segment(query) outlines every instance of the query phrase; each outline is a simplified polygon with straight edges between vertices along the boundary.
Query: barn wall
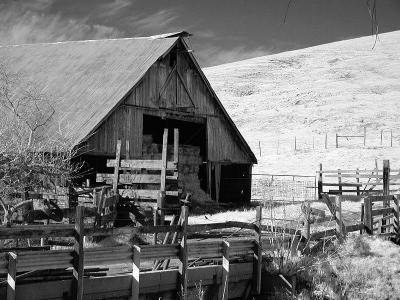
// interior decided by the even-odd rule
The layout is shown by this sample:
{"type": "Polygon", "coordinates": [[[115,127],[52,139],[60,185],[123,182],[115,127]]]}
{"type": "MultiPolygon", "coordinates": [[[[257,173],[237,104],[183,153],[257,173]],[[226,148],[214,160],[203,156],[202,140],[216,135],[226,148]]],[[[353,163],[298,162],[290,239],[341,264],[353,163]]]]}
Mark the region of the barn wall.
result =
{"type": "Polygon", "coordinates": [[[102,153],[114,153],[117,139],[129,139],[131,147],[130,156],[134,158],[142,156],[143,111],[152,111],[153,115],[165,116],[165,112],[180,114],[184,116],[195,116],[207,118],[208,160],[213,161],[229,161],[239,163],[251,163],[251,159],[234,131],[229,124],[203,80],[187,53],[183,50],[183,45],[179,45],[181,50],[175,48],[154,64],[137,84],[121,105],[106,119],[89,140],[89,149],[102,153]],[[175,65],[180,75],[175,72],[175,65]]]}

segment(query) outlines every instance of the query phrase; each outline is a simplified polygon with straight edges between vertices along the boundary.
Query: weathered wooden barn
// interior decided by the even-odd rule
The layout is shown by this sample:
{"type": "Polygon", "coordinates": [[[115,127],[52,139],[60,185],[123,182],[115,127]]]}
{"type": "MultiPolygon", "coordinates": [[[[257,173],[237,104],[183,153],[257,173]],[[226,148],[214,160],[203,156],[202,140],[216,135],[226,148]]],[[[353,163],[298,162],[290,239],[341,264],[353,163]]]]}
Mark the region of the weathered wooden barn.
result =
{"type": "Polygon", "coordinates": [[[0,47],[0,56],[7,59],[8,65],[39,85],[44,93],[51,95],[56,113],[41,134],[49,137],[60,131],[71,139],[73,144],[81,149],[80,159],[86,161],[86,166],[90,172],[87,176],[94,180],[95,172],[105,172],[107,158],[115,157],[116,142],[119,138],[123,141],[129,140],[129,158],[154,159],[161,155],[162,134],[164,128],[180,128],[179,170],[183,190],[201,189],[215,200],[221,202],[238,202],[249,201],[251,192],[251,175],[252,165],[257,162],[250,148],[225,110],[203,73],[186,42],[187,32],[180,32],[145,38],[133,38],[81,41],[5,46],[0,47]]]}

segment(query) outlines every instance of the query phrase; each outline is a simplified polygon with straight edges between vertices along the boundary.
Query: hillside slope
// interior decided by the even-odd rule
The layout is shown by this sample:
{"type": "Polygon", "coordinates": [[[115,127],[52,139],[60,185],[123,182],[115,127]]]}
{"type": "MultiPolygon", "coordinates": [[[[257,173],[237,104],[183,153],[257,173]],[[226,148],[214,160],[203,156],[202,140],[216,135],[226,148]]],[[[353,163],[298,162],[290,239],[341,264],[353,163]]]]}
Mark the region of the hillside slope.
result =
{"type": "Polygon", "coordinates": [[[400,168],[400,31],[379,34],[379,40],[373,50],[374,38],[370,36],[328,44],[206,68],[204,71],[228,112],[260,161],[255,168],[254,173],[309,174],[313,175],[319,163],[323,163],[324,168],[372,168],[377,158],[381,167],[381,159],[390,159],[392,167],[400,168]],[[335,133],[343,134],[362,135],[365,126],[367,131],[366,147],[362,138],[339,139],[339,148],[335,148],[335,133]],[[390,130],[392,130],[392,147],[390,147],[390,130]],[[325,140],[327,136],[327,149],[325,149],[325,140]],[[381,129],[383,134],[381,147],[381,129]]]}

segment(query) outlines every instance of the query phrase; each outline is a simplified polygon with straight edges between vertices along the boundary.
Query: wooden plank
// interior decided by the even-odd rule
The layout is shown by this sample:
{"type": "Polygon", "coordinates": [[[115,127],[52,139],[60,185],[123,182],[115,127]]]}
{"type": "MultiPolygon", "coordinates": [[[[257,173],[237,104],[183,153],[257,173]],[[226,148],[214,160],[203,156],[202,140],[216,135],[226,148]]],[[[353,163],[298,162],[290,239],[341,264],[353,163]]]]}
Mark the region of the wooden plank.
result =
{"type": "MultiPolygon", "coordinates": [[[[120,165],[120,169],[122,169],[126,168],[134,170],[146,169],[151,170],[161,170],[162,166],[162,160],[121,160],[120,165]]],[[[167,161],[167,171],[171,170],[172,171],[176,170],[177,166],[175,162],[171,161],[167,161]]],[[[107,162],[107,167],[115,167],[116,163],[114,159],[108,159],[107,162]]]]}
{"type": "MultiPolygon", "coordinates": [[[[160,175],[156,174],[120,174],[119,179],[119,184],[123,185],[136,184],[160,184],[161,180],[160,175]]],[[[114,174],[102,173],[97,173],[96,176],[96,182],[104,182],[107,184],[112,184],[114,174]]],[[[175,180],[175,182],[178,178],[176,175],[170,176],[167,175],[165,179],[170,181],[175,180]]]]}
{"type": "Polygon", "coordinates": [[[357,231],[362,230],[364,229],[364,225],[365,224],[362,223],[358,224],[350,225],[346,226],[346,232],[353,232],[357,231]]]}
{"type": "Polygon", "coordinates": [[[181,246],[179,254],[179,265],[178,269],[179,275],[179,280],[178,293],[181,293],[181,299],[186,300],[188,295],[187,294],[187,284],[188,280],[187,276],[188,262],[188,257],[187,234],[188,212],[188,207],[183,205],[181,209],[182,219],[182,233],[181,246]]]}
{"type": "Polygon", "coordinates": [[[394,199],[394,229],[397,234],[400,234],[400,212],[399,203],[400,195],[396,195],[394,199]]]}
{"type": "Polygon", "coordinates": [[[130,300],[139,300],[140,288],[140,267],[141,253],[141,249],[138,245],[134,245],[133,248],[133,252],[132,275],[132,282],[131,295],[130,300]]]}
{"type": "Polygon", "coordinates": [[[383,207],[385,208],[373,209],[372,212],[372,216],[385,215],[389,214],[393,214],[395,213],[395,209],[391,207],[383,207]]]}
{"type": "MultiPolygon", "coordinates": [[[[155,190],[137,189],[119,189],[119,194],[123,197],[127,197],[133,199],[148,199],[157,200],[159,197],[159,190],[155,190]]],[[[168,196],[173,196],[177,197],[179,195],[179,191],[167,191],[164,193],[168,196]]]]}
{"type": "Polygon", "coordinates": [[[113,191],[115,194],[119,191],[117,189],[118,187],[119,175],[121,156],[121,140],[119,140],[117,141],[116,152],[116,159],[114,165],[114,170],[113,187],[113,191]]]}
{"type": "Polygon", "coordinates": [[[174,130],[174,161],[177,165],[179,161],[179,130],[180,129],[176,128],[174,130]]]}
{"type": "Polygon", "coordinates": [[[334,186],[351,187],[359,187],[364,185],[361,183],[324,183],[321,185],[326,186],[334,186]]]}
{"type": "Polygon", "coordinates": [[[84,261],[83,239],[84,239],[84,206],[76,206],[75,233],[75,239],[73,259],[73,278],[72,291],[74,299],[81,300],[83,299],[83,289],[84,261]]]}
{"type": "Polygon", "coordinates": [[[7,279],[7,300],[15,300],[16,298],[16,284],[17,264],[17,256],[14,252],[9,252],[8,255],[7,279]]]}

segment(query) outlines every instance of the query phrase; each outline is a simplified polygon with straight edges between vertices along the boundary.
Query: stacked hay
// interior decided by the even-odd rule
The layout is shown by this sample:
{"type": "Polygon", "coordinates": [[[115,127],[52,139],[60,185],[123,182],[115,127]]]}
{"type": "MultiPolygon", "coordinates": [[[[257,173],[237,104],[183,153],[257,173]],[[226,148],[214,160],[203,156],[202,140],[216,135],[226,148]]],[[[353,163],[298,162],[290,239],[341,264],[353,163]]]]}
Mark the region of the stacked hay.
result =
{"type": "MultiPolygon", "coordinates": [[[[178,171],[179,175],[178,186],[182,191],[183,197],[187,193],[191,193],[192,202],[203,203],[211,200],[208,194],[207,194],[201,189],[199,177],[199,170],[203,160],[200,154],[200,147],[189,145],[179,145],[178,151],[179,155],[178,171]]],[[[153,139],[151,135],[143,135],[142,159],[150,159],[157,160],[162,158],[162,145],[160,144],[153,143],[153,139]]],[[[173,159],[174,151],[172,145],[168,145],[167,158],[171,162],[173,159]]]]}

